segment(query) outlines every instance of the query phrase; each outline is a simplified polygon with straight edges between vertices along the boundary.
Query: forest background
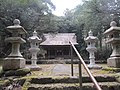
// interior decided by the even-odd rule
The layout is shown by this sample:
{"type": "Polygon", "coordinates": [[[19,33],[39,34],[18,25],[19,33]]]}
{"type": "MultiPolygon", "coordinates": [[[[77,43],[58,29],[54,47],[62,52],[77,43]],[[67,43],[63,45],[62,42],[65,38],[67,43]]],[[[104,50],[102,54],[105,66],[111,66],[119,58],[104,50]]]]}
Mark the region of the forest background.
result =
{"type": "MultiPolygon", "coordinates": [[[[73,9],[72,10],[66,9],[64,12],[64,16],[57,16],[51,13],[54,9],[55,11],[55,5],[50,1],[52,0],[0,0],[0,58],[6,57],[10,52],[10,48],[11,46],[10,44],[5,42],[5,38],[10,37],[12,33],[7,32],[6,27],[10,25],[13,25],[13,20],[17,18],[21,21],[21,26],[23,26],[26,30],[28,32],[27,35],[23,35],[22,37],[26,39],[26,41],[29,36],[31,36],[33,31],[36,30],[38,33],[39,37],[43,38],[43,33],[76,33],[78,45],[77,48],[80,53],[83,57],[84,59],[88,59],[88,53],[86,50],[86,45],[84,41],[84,40],[88,35],[89,30],[93,31],[94,35],[95,36],[99,39],[96,45],[97,49],[96,58],[98,60],[106,60],[109,56],[111,53],[111,47],[110,45],[105,43],[106,37],[104,37],[103,32],[109,28],[110,27],[109,23],[113,20],[117,22],[118,26],[120,26],[120,0],[82,0],[83,4],[81,4],[77,6],[73,9]]],[[[29,53],[29,43],[28,43],[21,46],[21,52],[23,52],[26,58],[29,53]]],[[[44,53],[42,51],[38,53],[44,53]]]]}

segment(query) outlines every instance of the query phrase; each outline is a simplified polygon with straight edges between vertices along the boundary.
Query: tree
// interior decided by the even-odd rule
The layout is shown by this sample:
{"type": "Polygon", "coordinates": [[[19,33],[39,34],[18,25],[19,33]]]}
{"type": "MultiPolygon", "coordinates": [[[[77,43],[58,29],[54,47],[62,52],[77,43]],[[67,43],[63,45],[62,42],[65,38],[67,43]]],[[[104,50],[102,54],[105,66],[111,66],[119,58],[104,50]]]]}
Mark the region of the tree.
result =
{"type": "Polygon", "coordinates": [[[99,39],[100,40],[99,45],[100,48],[102,48],[102,33],[104,32],[103,29],[103,28],[107,29],[111,20],[114,18],[110,16],[112,15],[115,16],[117,12],[116,10],[117,10],[118,6],[118,2],[115,0],[105,0],[107,1],[101,0],[90,0],[88,1],[84,0],[84,1],[83,5],[79,5],[75,10],[75,14],[77,20],[78,18],[81,23],[84,23],[85,27],[83,28],[88,32],[90,30],[92,30],[99,39]],[[117,8],[113,7],[115,4],[117,7],[117,8]],[[114,9],[114,13],[113,11],[114,9]]]}
{"type": "Polygon", "coordinates": [[[119,13],[120,9],[120,1],[118,0],[84,0],[82,5],[78,5],[74,10],[74,22],[79,23],[79,25],[85,24],[84,25],[84,31],[85,37],[89,31],[90,30],[91,30],[95,33],[93,34],[99,38],[98,46],[97,44],[97,46],[100,50],[101,52],[103,49],[102,41],[103,39],[103,32],[107,29],[108,29],[110,25],[109,25],[112,20],[116,20],[114,21],[119,22],[120,12],[119,13]]]}
{"type": "MultiPolygon", "coordinates": [[[[13,24],[13,20],[17,18],[18,19],[20,19],[21,23],[22,26],[27,30],[28,34],[29,37],[32,34],[33,30],[37,30],[38,32],[39,33],[49,30],[49,29],[54,30],[54,27],[51,26],[53,26],[51,22],[53,22],[54,25],[53,19],[52,21],[53,16],[52,13],[52,9],[55,9],[55,7],[52,3],[51,0],[0,0],[0,34],[1,38],[0,51],[2,53],[6,53],[8,48],[3,48],[7,46],[4,42],[4,39],[10,35],[10,33],[5,30],[6,27],[13,24]]],[[[1,56],[4,54],[0,55],[1,56]]]]}

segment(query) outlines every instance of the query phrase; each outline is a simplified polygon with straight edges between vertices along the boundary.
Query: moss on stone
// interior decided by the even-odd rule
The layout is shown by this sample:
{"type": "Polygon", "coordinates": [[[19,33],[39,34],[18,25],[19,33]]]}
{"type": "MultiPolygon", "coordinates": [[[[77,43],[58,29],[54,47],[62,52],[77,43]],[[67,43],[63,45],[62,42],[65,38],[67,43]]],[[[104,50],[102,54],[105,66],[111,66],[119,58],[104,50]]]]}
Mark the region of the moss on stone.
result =
{"type": "Polygon", "coordinates": [[[24,76],[30,73],[30,69],[22,68],[24,69],[13,70],[3,71],[5,77],[6,76],[24,76]]]}
{"type": "Polygon", "coordinates": [[[26,80],[22,87],[22,90],[28,90],[28,86],[29,87],[31,83],[30,82],[31,78],[27,79],[26,80]]]}
{"type": "Polygon", "coordinates": [[[15,75],[15,71],[14,70],[10,70],[8,71],[4,71],[4,76],[14,76],[15,75]]]}
{"type": "Polygon", "coordinates": [[[0,86],[6,86],[11,83],[9,80],[0,80],[0,86]]]}
{"type": "Polygon", "coordinates": [[[110,72],[105,70],[104,70],[100,70],[95,73],[97,74],[106,74],[110,72]]]}
{"type": "Polygon", "coordinates": [[[0,69],[0,78],[3,74],[3,70],[1,66],[0,69]]]}
{"type": "Polygon", "coordinates": [[[120,72],[120,68],[115,68],[110,67],[106,68],[103,68],[103,70],[116,73],[116,72],[120,72]]]}
{"type": "Polygon", "coordinates": [[[120,76],[119,74],[116,78],[116,81],[120,83],[120,76]]]}
{"type": "Polygon", "coordinates": [[[22,68],[24,69],[20,69],[16,70],[15,75],[18,76],[24,76],[30,73],[30,69],[26,68],[22,68]]]}

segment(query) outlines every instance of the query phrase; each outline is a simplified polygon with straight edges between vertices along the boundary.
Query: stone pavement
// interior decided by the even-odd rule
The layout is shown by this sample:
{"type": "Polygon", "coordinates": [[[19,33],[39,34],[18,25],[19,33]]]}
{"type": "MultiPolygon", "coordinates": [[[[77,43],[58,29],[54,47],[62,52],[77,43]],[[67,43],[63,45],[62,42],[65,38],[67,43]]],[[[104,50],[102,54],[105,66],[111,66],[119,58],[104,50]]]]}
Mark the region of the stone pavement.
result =
{"type": "MultiPolygon", "coordinates": [[[[52,77],[57,76],[71,76],[71,64],[39,64],[39,67],[42,69],[38,71],[33,71],[32,73],[34,74],[32,75],[41,76],[54,76],[52,77]]],[[[112,75],[117,73],[109,71],[108,71],[100,69],[90,69],[90,72],[95,76],[99,75],[97,76],[102,75],[112,75]]],[[[74,76],[78,76],[79,75],[79,71],[78,64],[74,64],[73,66],[75,66],[73,68],[74,72],[74,76]]],[[[87,72],[86,71],[82,65],[82,76],[88,76],[87,72]]],[[[100,64],[98,65],[104,67],[102,68],[107,68],[107,64],[100,64]]]]}
{"type": "MultiPolygon", "coordinates": [[[[54,76],[71,76],[71,65],[69,64],[54,64],[54,66],[49,65],[51,66],[51,74],[49,75],[54,76]]],[[[99,75],[107,75],[114,74],[109,72],[110,71],[105,71],[101,69],[90,69],[90,71],[94,76],[99,75]]],[[[74,64],[73,70],[74,74],[74,76],[78,76],[79,75],[79,71],[78,64],[74,64]]],[[[82,75],[86,75],[87,76],[88,75],[86,71],[82,65],[82,75]]],[[[100,66],[104,67],[108,67],[107,66],[106,64],[100,64],[100,66]]]]}
{"type": "MultiPolygon", "coordinates": [[[[51,75],[60,76],[71,76],[71,65],[69,64],[57,64],[53,67],[51,75]]],[[[78,72],[78,67],[77,66],[75,67],[74,65],[73,70],[74,70],[74,74],[77,74],[78,72]]]]}
{"type": "Polygon", "coordinates": [[[62,64],[57,64],[53,67],[52,74],[53,75],[69,75],[71,71],[70,70],[70,66],[69,66],[62,64]]]}

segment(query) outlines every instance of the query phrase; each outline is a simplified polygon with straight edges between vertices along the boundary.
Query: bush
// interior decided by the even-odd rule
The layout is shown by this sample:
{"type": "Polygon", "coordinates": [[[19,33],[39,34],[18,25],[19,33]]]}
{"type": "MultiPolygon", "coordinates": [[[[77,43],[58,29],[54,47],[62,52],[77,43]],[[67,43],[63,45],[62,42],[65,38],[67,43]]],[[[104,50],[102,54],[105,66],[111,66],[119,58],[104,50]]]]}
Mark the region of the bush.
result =
{"type": "Polygon", "coordinates": [[[103,49],[98,48],[96,54],[95,53],[96,60],[105,60],[107,62],[108,57],[109,58],[112,51],[113,50],[109,47],[108,49],[105,45],[104,47],[101,48],[103,49]]]}

